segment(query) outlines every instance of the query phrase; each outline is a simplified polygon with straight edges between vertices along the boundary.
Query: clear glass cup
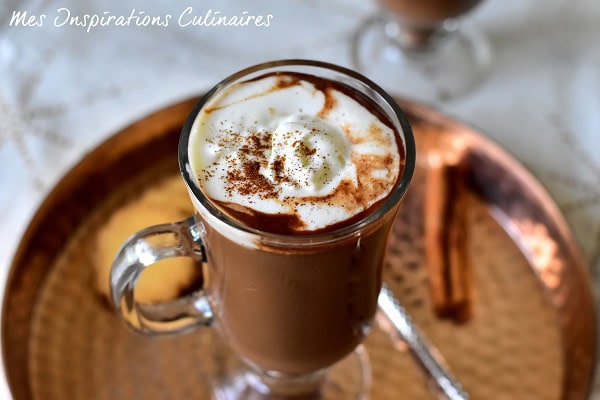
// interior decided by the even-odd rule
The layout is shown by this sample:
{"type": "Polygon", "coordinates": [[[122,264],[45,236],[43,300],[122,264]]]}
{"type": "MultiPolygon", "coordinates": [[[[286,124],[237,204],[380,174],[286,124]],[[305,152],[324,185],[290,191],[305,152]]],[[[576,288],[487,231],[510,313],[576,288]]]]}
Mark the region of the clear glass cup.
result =
{"type": "Polygon", "coordinates": [[[332,64],[303,60],[282,60],[250,67],[225,79],[208,92],[193,109],[182,130],[179,147],[180,169],[196,211],[195,215],[183,221],[150,227],[135,234],[124,243],[113,264],[111,275],[112,299],[117,310],[133,330],[150,335],[186,332],[201,326],[215,328],[229,348],[241,361],[240,366],[212,378],[215,398],[360,398],[366,397],[370,378],[367,355],[360,345],[371,326],[376,309],[387,237],[401,200],[410,182],[415,164],[415,143],[409,124],[396,102],[378,86],[358,73],[332,64]],[[191,171],[188,149],[191,128],[196,116],[209,99],[236,83],[275,71],[284,71],[310,74],[339,82],[367,96],[377,104],[395,126],[404,149],[404,168],[391,193],[373,213],[350,225],[326,232],[301,235],[283,235],[260,231],[242,224],[221,211],[198,187],[191,171]],[[152,305],[136,303],[134,294],[136,283],[145,268],[162,259],[180,256],[190,257],[205,264],[203,290],[166,304],[152,305]],[[348,376],[356,377],[355,382],[347,381],[348,376]]]}
{"type": "Polygon", "coordinates": [[[364,21],[360,27],[356,30],[352,40],[351,55],[354,67],[387,88],[402,96],[430,103],[452,100],[463,96],[478,86],[487,75],[492,64],[492,51],[488,40],[476,28],[459,18],[479,4],[482,0],[377,0],[380,7],[380,13],[364,21]]]}

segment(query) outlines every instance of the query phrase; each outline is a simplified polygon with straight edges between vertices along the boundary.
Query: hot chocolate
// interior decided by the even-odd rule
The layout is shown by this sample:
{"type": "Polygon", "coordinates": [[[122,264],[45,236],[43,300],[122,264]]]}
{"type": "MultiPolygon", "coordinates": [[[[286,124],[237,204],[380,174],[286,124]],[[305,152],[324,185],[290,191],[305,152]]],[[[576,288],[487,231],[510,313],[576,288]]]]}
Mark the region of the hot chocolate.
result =
{"type": "Polygon", "coordinates": [[[446,19],[455,18],[469,11],[482,1],[480,0],[421,0],[417,1],[413,0],[378,0],[383,6],[396,14],[405,24],[417,27],[437,26],[441,22],[446,19]]]}
{"type": "Polygon", "coordinates": [[[381,269],[387,237],[397,204],[377,220],[341,236],[339,232],[373,214],[396,188],[404,168],[403,135],[384,110],[371,98],[343,83],[300,73],[275,72],[233,84],[211,98],[200,110],[191,129],[188,152],[193,175],[201,192],[223,215],[210,212],[193,196],[202,224],[204,242],[209,266],[206,286],[219,329],[236,354],[263,370],[289,374],[303,374],[325,368],[349,353],[366,336],[375,312],[381,281],[381,269]],[[263,233],[270,241],[252,240],[232,224],[263,233]],[[294,243],[293,236],[302,239],[294,243]]]}
{"type": "Polygon", "coordinates": [[[283,234],[305,234],[334,229],[360,219],[373,210],[391,191],[401,172],[402,148],[392,124],[379,107],[362,94],[340,83],[299,73],[271,73],[230,87],[209,103],[200,111],[192,128],[189,147],[189,157],[201,190],[231,216],[256,229],[283,234]]]}

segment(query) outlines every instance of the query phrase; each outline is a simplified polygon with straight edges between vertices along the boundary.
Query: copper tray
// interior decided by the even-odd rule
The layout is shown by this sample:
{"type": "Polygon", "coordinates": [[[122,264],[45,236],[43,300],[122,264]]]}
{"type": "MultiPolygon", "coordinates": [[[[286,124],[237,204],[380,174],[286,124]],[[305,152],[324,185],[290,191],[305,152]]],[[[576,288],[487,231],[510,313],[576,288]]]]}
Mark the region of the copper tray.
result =
{"type": "MultiPolygon", "coordinates": [[[[539,184],[510,156],[469,128],[422,106],[401,102],[414,127],[420,159],[432,151],[445,151],[455,145],[470,146],[475,175],[476,198],[469,207],[470,253],[474,261],[475,302],[473,320],[461,325],[438,319],[432,311],[423,259],[422,200],[426,165],[421,163],[394,227],[384,277],[420,327],[445,356],[451,368],[474,399],[585,399],[589,393],[596,357],[595,316],[589,279],[580,252],[559,210],[539,184]]],[[[42,399],[155,399],[206,398],[208,391],[202,376],[214,362],[209,349],[219,342],[209,330],[157,340],[132,336],[95,292],[90,242],[105,219],[149,186],[153,180],[178,174],[176,156],[179,128],[196,100],[189,100],[159,111],[131,125],[92,151],[62,179],[38,210],[20,244],[7,283],[2,316],[2,349],[9,385],[15,400],[42,399]]],[[[366,341],[373,369],[372,399],[434,399],[422,376],[405,349],[396,349],[384,332],[376,328],[366,341]]]]}

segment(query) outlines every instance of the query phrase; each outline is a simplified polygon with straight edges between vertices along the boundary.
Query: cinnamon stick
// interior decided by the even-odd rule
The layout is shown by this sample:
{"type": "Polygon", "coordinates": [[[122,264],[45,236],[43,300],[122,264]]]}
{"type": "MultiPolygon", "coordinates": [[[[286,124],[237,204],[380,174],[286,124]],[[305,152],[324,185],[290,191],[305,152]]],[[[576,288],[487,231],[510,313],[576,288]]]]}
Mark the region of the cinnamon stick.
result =
{"type": "Polygon", "coordinates": [[[449,298],[450,318],[456,322],[466,322],[472,318],[473,309],[473,283],[471,259],[468,253],[469,232],[467,216],[468,204],[468,197],[464,165],[460,164],[457,168],[456,174],[453,176],[455,184],[455,198],[451,203],[453,204],[450,221],[448,228],[448,243],[447,248],[448,254],[449,284],[449,298]]]}
{"type": "Polygon", "coordinates": [[[424,208],[424,241],[425,255],[430,285],[430,291],[434,312],[441,318],[447,318],[456,322],[467,322],[472,316],[473,288],[470,258],[467,251],[468,236],[468,224],[466,218],[467,200],[466,167],[461,161],[450,163],[442,159],[431,164],[427,172],[424,208]]]}

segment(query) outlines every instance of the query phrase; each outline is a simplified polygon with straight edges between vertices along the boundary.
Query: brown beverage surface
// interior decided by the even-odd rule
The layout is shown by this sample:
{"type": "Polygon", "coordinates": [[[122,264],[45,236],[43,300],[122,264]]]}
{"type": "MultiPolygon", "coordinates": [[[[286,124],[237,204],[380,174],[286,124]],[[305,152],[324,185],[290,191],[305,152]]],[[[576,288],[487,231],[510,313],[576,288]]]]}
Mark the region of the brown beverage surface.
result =
{"type": "Polygon", "coordinates": [[[469,11],[482,1],[480,0],[378,0],[384,7],[392,11],[409,24],[422,25],[436,24],[446,19],[455,18],[469,11]]]}
{"type": "MultiPolygon", "coordinates": [[[[287,72],[267,75],[236,84],[208,103],[196,119],[190,138],[189,157],[201,190],[211,202],[239,223],[265,232],[285,234],[291,237],[318,232],[328,232],[352,223],[375,211],[394,189],[404,168],[404,151],[399,133],[381,108],[370,99],[344,84],[308,75],[287,72]]],[[[263,369],[292,374],[309,373],[328,366],[344,357],[362,341],[369,328],[376,309],[386,240],[394,215],[395,207],[366,228],[344,239],[306,246],[266,244],[259,239],[245,240],[245,236],[195,202],[205,224],[204,240],[208,259],[207,287],[219,329],[236,354],[263,369]]]]}

